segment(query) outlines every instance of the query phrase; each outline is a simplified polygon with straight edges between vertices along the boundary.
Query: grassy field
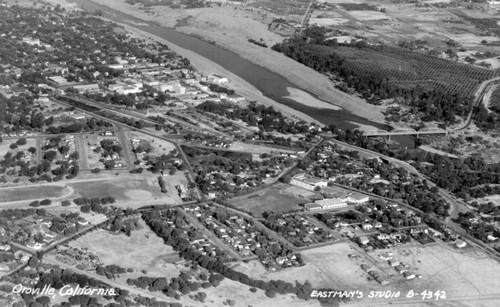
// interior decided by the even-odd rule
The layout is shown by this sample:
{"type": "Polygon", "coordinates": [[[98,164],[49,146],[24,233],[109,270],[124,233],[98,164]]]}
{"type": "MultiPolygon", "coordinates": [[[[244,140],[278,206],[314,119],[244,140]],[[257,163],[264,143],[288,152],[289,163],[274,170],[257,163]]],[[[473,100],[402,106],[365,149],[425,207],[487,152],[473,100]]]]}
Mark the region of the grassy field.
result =
{"type": "MultiPolygon", "coordinates": [[[[100,229],[92,232],[73,241],[68,245],[95,252],[104,265],[116,264],[122,267],[135,269],[133,273],[122,274],[114,281],[125,284],[127,278],[137,278],[142,276],[174,278],[178,276],[180,272],[187,270],[180,259],[177,252],[167,245],[146,226],[141,221],[143,228],[132,232],[130,238],[123,234],[117,235],[100,229]]],[[[278,295],[272,299],[267,297],[261,289],[254,293],[250,292],[250,287],[225,278],[217,288],[199,289],[208,295],[203,306],[211,306],[215,307],[227,305],[226,301],[229,299],[235,301],[235,306],[319,306],[318,301],[310,301],[306,302],[298,299],[293,295],[278,295]]],[[[184,295],[179,302],[186,306],[197,306],[201,303],[192,300],[184,295]]]]}
{"type": "Polygon", "coordinates": [[[276,184],[263,190],[240,197],[237,197],[230,200],[231,204],[239,209],[247,210],[256,214],[260,215],[265,211],[283,212],[301,208],[298,204],[311,202],[306,198],[298,197],[299,194],[304,195],[314,194],[309,191],[289,185],[280,183],[276,184]]]}
{"type": "Polygon", "coordinates": [[[113,196],[118,201],[131,200],[144,201],[151,200],[161,195],[158,188],[151,182],[145,178],[137,176],[138,177],[132,177],[127,174],[127,178],[112,178],[108,180],[100,180],[84,182],[79,182],[74,184],[70,183],[71,186],[75,189],[75,193],[82,197],[86,197],[90,198],[95,197],[113,196]]]}
{"type": "Polygon", "coordinates": [[[126,268],[131,268],[135,271],[147,270],[149,276],[159,276],[174,277],[178,275],[179,271],[174,264],[169,263],[179,260],[178,255],[170,246],[164,244],[162,239],[155,235],[145,224],[141,222],[143,228],[133,231],[129,237],[124,234],[116,234],[100,229],[87,234],[70,243],[73,247],[85,248],[96,253],[104,265],[116,264],[126,268]]]}
{"type": "MultiPolygon", "coordinates": [[[[0,156],[3,160],[3,156],[8,152],[11,152],[14,156],[17,152],[22,151],[28,154],[28,148],[33,147],[37,148],[36,147],[36,139],[34,138],[25,138],[27,142],[27,144],[19,146],[15,149],[13,150],[8,147],[19,139],[4,139],[0,144],[0,156]]],[[[37,155],[35,154],[34,158],[37,155]]]]}
{"type": "Polygon", "coordinates": [[[7,202],[29,200],[34,200],[36,199],[41,200],[47,198],[55,198],[63,196],[64,194],[68,192],[68,189],[61,186],[51,185],[47,185],[45,186],[34,186],[22,187],[4,188],[0,189],[0,202],[7,202]]]}
{"type": "Polygon", "coordinates": [[[70,184],[75,190],[75,194],[74,198],[79,197],[85,197],[89,198],[111,196],[117,200],[117,205],[121,205],[134,208],[138,208],[152,203],[175,204],[182,202],[175,187],[180,184],[187,184],[187,180],[181,172],[178,172],[174,175],[169,175],[165,177],[167,193],[161,193],[157,180],[157,176],[150,174],[133,175],[131,174],[124,174],[119,177],[112,177],[107,180],[101,180],[82,182],[70,184]]]}

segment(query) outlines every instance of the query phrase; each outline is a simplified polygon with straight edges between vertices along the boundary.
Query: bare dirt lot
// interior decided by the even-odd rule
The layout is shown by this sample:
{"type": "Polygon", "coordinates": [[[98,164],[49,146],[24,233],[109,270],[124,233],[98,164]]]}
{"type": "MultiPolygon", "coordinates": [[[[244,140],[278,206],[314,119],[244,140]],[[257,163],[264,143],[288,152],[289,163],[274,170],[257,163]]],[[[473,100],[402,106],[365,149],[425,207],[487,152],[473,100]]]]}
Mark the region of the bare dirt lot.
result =
{"type": "MultiPolygon", "coordinates": [[[[259,262],[253,261],[247,264],[237,264],[235,268],[252,276],[268,280],[273,279],[280,279],[290,281],[298,280],[302,281],[309,280],[314,287],[324,287],[336,289],[361,290],[367,294],[372,290],[382,290],[400,291],[406,296],[409,290],[417,292],[442,290],[446,292],[446,296],[456,304],[460,301],[464,304],[452,306],[494,306],[500,298],[500,281],[497,277],[500,273],[500,265],[483,253],[472,248],[466,251],[458,251],[443,244],[425,247],[417,246],[402,246],[405,256],[394,250],[394,259],[410,265],[409,271],[422,275],[422,279],[404,280],[396,270],[388,267],[387,262],[377,257],[382,251],[371,253],[372,257],[368,257],[362,252],[350,248],[348,243],[339,243],[331,245],[307,250],[302,252],[306,266],[271,273],[266,271],[259,262]],[[367,281],[368,274],[359,267],[361,263],[370,264],[374,263],[379,270],[384,269],[387,274],[394,275],[393,279],[400,281],[383,286],[375,281],[367,281]],[[348,258],[348,254],[354,255],[359,258],[348,258]]],[[[354,305],[359,304],[388,304],[388,300],[379,299],[355,301],[354,305]]],[[[406,302],[406,297],[400,297],[400,302],[406,302]]],[[[394,298],[392,302],[399,302],[394,298]]]]}

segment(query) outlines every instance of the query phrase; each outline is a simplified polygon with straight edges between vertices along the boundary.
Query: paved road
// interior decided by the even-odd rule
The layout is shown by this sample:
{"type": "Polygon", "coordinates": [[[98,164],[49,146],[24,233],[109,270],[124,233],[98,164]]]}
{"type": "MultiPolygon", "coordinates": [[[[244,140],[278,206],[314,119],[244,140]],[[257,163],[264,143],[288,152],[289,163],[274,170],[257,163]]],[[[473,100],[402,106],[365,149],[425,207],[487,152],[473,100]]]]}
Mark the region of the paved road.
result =
{"type": "Polygon", "coordinates": [[[75,137],[75,139],[79,153],[80,153],[79,160],[80,169],[81,171],[85,171],[89,170],[88,161],[88,152],[86,142],[83,135],[79,135],[75,137]]]}
{"type": "Polygon", "coordinates": [[[135,159],[132,157],[133,153],[132,152],[130,140],[127,138],[124,127],[121,125],[114,125],[115,127],[116,135],[119,139],[122,147],[123,148],[122,153],[121,153],[125,161],[127,170],[130,170],[134,168],[134,163],[135,159]]]}

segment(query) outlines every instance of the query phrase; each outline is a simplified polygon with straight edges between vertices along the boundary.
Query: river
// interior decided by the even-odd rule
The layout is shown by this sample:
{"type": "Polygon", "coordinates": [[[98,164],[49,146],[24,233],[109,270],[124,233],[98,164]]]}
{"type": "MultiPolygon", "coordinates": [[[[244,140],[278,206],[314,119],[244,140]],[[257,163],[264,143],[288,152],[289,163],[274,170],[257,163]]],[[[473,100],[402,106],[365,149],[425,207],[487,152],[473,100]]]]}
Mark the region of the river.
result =
{"type": "MultiPolygon", "coordinates": [[[[305,91],[298,85],[292,83],[285,78],[245,59],[232,52],[196,37],[181,33],[171,28],[160,26],[154,23],[143,20],[88,0],[70,0],[76,3],[82,8],[90,12],[100,11],[105,18],[115,21],[119,23],[123,23],[160,37],[172,43],[196,53],[218,64],[227,70],[242,78],[260,91],[265,96],[308,115],[326,125],[334,124],[338,127],[351,129],[358,127],[350,122],[367,125],[386,130],[391,128],[387,125],[373,122],[365,118],[352,113],[343,109],[337,110],[325,109],[310,107],[285,97],[289,95],[287,88],[295,88],[305,91]]],[[[402,138],[406,146],[411,146],[412,141],[406,138],[402,138]]]]}

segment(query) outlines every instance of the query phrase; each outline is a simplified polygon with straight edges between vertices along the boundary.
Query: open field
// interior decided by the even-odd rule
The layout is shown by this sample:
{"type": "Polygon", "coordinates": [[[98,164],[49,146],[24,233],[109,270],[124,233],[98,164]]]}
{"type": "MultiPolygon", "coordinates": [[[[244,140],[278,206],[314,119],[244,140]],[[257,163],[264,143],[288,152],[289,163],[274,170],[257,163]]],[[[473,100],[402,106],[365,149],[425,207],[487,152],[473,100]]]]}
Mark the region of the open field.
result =
{"type": "Polygon", "coordinates": [[[277,294],[275,298],[269,298],[265,295],[264,291],[259,289],[254,293],[250,292],[250,287],[226,278],[215,288],[211,287],[203,290],[207,295],[204,306],[211,306],[218,307],[227,305],[226,300],[230,299],[235,301],[235,306],[253,306],[258,307],[281,306],[297,307],[308,306],[321,306],[317,300],[310,300],[306,301],[298,299],[295,295],[290,294],[284,295],[277,294]]]}
{"type": "Polygon", "coordinates": [[[108,180],[99,178],[94,181],[91,180],[77,183],[69,183],[70,186],[74,188],[75,192],[74,198],[79,197],[89,197],[87,198],[110,196],[114,197],[117,201],[117,205],[126,207],[137,208],[154,203],[171,204],[182,203],[174,186],[181,184],[187,185],[187,180],[182,172],[176,172],[176,175],[168,175],[164,177],[168,193],[161,193],[158,183],[157,175],[149,173],[139,174],[131,174],[127,173],[119,177],[111,176],[108,180]]]}
{"type": "MultiPolygon", "coordinates": [[[[270,273],[265,271],[261,264],[256,261],[245,264],[237,264],[235,268],[252,276],[268,280],[273,279],[280,279],[290,281],[298,280],[302,281],[309,280],[313,287],[323,287],[337,289],[360,290],[366,293],[371,290],[382,290],[400,291],[405,294],[410,290],[421,292],[425,290],[444,290],[449,299],[463,301],[463,305],[452,306],[494,306],[500,298],[500,281],[497,277],[500,273],[500,265],[483,253],[472,248],[468,250],[458,252],[444,244],[425,247],[404,245],[399,248],[405,253],[399,253],[393,249],[395,259],[410,265],[410,271],[424,276],[420,279],[404,280],[384,286],[375,281],[367,281],[367,273],[360,268],[361,263],[373,265],[380,269],[384,268],[386,274],[394,275],[393,279],[403,279],[395,269],[389,269],[387,263],[376,256],[384,251],[373,252],[370,256],[349,247],[348,243],[339,243],[322,247],[307,250],[302,253],[306,266],[270,273]],[[348,259],[348,253],[358,257],[348,259]],[[477,305],[472,304],[484,297],[477,305]]],[[[383,299],[367,299],[353,302],[353,305],[361,304],[384,303],[383,299]]],[[[395,297],[392,301],[396,303],[395,297]]],[[[401,299],[405,299],[403,294],[401,299]]]]}
{"type": "Polygon", "coordinates": [[[137,230],[132,231],[130,238],[124,234],[116,234],[100,229],[87,234],[68,244],[73,247],[86,248],[91,251],[95,252],[104,265],[116,264],[126,268],[132,268],[137,271],[144,270],[148,270],[148,276],[161,276],[174,277],[178,275],[178,270],[174,264],[168,264],[178,260],[178,253],[169,246],[164,244],[163,240],[157,236],[141,221],[142,228],[137,230]]]}
{"type": "Polygon", "coordinates": [[[353,10],[355,11],[349,11],[349,14],[358,20],[363,21],[384,20],[388,20],[389,18],[386,14],[381,12],[375,11],[359,11],[353,10]]]}
{"type": "MultiPolygon", "coordinates": [[[[123,234],[116,235],[101,229],[92,232],[73,241],[68,245],[95,252],[104,265],[115,264],[125,268],[132,268],[135,272],[123,274],[115,281],[126,285],[126,278],[137,278],[141,276],[170,278],[177,277],[179,273],[186,270],[176,251],[169,246],[164,244],[162,239],[157,236],[141,221],[143,228],[133,231],[129,237],[123,234]],[[146,274],[141,273],[145,270],[146,274]]],[[[288,306],[320,306],[314,301],[308,302],[302,301],[291,295],[278,295],[273,299],[269,299],[261,289],[254,293],[249,292],[250,287],[225,278],[217,288],[200,289],[208,295],[203,306],[223,306],[228,299],[236,301],[236,306],[269,306],[276,303],[288,306]]],[[[197,306],[198,303],[185,296],[179,301],[185,306],[197,306]]],[[[159,294],[159,292],[151,292],[159,294]]]]}
{"type": "Polygon", "coordinates": [[[41,200],[47,198],[56,198],[61,197],[71,191],[69,189],[63,186],[55,185],[38,185],[36,186],[19,187],[1,188],[0,191],[0,203],[5,202],[9,202],[33,200],[41,200]]]}
{"type": "MultiPolygon", "coordinates": [[[[0,142],[0,156],[2,160],[4,156],[7,152],[11,152],[14,156],[17,152],[22,151],[28,154],[28,148],[32,147],[36,148],[36,144],[37,140],[33,137],[28,137],[30,138],[25,138],[27,142],[27,144],[19,146],[15,149],[10,149],[9,146],[17,141],[20,138],[14,138],[4,139],[3,142],[0,142]]],[[[34,156],[38,155],[37,154],[36,152],[34,156]]]]}
{"type": "Polygon", "coordinates": [[[235,141],[230,147],[230,149],[234,151],[238,151],[255,154],[260,154],[267,153],[269,154],[275,152],[284,152],[295,153],[295,151],[290,150],[276,149],[276,148],[259,145],[243,143],[244,142],[235,141]]]}
{"type": "Polygon", "coordinates": [[[283,212],[302,208],[298,204],[310,202],[307,198],[300,197],[297,195],[308,195],[310,191],[309,191],[289,185],[281,183],[277,183],[268,188],[240,197],[234,198],[229,202],[238,208],[252,212],[259,215],[266,211],[283,212]]]}
{"type": "Polygon", "coordinates": [[[95,197],[101,197],[110,196],[115,197],[117,201],[128,200],[139,200],[146,201],[153,198],[154,189],[155,187],[146,180],[142,178],[137,178],[126,176],[130,178],[123,178],[111,180],[100,180],[96,181],[80,182],[74,185],[70,183],[75,189],[75,196],[86,197],[90,198],[95,197]]]}

